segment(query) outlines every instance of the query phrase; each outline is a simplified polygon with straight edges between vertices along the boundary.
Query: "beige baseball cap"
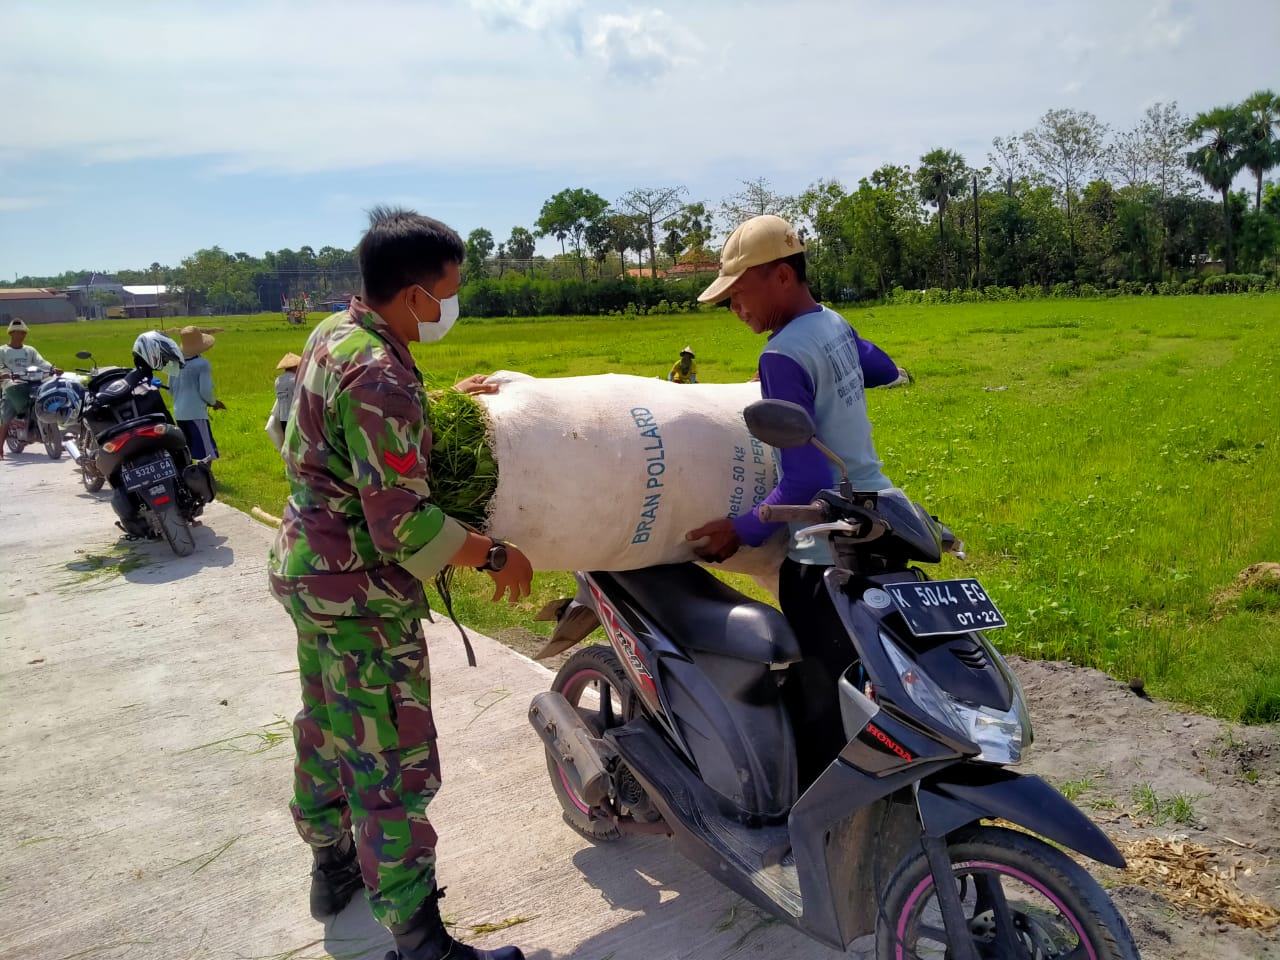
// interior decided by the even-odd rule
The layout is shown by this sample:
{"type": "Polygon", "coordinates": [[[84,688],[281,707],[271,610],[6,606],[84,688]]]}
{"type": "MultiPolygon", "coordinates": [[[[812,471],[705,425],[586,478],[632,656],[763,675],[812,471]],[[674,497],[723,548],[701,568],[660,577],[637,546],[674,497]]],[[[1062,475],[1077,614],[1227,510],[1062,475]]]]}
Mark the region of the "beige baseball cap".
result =
{"type": "Polygon", "coordinates": [[[697,299],[702,302],[715,302],[725,299],[734,283],[750,268],[789,257],[805,249],[796,232],[788,222],[774,215],[762,215],[746,220],[730,236],[723,247],[719,277],[697,299]]]}
{"type": "Polygon", "coordinates": [[[25,322],[20,318],[13,318],[9,323],[7,328],[8,332],[27,332],[29,328],[25,322]]]}

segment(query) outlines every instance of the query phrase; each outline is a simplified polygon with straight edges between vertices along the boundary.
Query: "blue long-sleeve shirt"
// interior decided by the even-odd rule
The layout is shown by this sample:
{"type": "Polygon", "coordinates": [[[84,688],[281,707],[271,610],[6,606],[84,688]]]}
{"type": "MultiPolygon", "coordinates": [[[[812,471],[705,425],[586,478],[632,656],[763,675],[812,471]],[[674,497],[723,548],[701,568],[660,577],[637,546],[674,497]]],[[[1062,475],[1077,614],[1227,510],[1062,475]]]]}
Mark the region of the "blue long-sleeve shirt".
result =
{"type": "MultiPolygon", "coordinates": [[[[762,502],[768,504],[805,504],[811,502],[816,493],[830,486],[831,466],[825,455],[816,446],[808,445],[780,450],[780,482],[762,502]]],[[[760,358],[759,369],[762,398],[790,401],[799,405],[816,421],[815,386],[808,372],[794,359],[778,352],[765,351],[760,358]]],[[[885,352],[869,341],[856,336],[859,359],[866,388],[883,386],[895,381],[899,375],[897,366],[885,352]]],[[[742,543],[750,546],[759,546],[784,524],[762,522],[754,509],[732,521],[742,543]]]]}
{"type": "Polygon", "coordinates": [[[172,393],[174,420],[209,420],[208,409],[216,403],[210,362],[201,355],[185,361],[184,368],[170,377],[169,386],[172,393]]]}

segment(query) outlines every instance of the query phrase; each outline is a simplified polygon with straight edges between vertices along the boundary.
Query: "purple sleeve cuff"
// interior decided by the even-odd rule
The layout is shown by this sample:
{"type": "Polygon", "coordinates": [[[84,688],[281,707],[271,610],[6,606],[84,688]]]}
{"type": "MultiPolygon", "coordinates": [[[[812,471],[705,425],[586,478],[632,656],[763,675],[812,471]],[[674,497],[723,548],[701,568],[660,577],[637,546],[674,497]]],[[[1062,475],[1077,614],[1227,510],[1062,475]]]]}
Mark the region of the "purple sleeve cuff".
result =
{"type": "MultiPolygon", "coordinates": [[[[782,479],[762,502],[768,504],[808,504],[817,492],[831,484],[831,468],[824,455],[815,447],[807,445],[780,451],[782,479]]],[[[761,357],[759,366],[762,398],[790,401],[803,407],[812,418],[815,414],[813,382],[807,371],[791,358],[779,353],[766,351],[761,357]]],[[[734,528],[744,545],[759,546],[785,524],[777,523],[763,523],[754,510],[733,520],[734,528]]]]}
{"type": "Polygon", "coordinates": [[[897,365],[884,351],[868,340],[858,337],[857,340],[861,365],[863,370],[865,387],[872,388],[886,385],[897,380],[899,375],[897,365]]]}

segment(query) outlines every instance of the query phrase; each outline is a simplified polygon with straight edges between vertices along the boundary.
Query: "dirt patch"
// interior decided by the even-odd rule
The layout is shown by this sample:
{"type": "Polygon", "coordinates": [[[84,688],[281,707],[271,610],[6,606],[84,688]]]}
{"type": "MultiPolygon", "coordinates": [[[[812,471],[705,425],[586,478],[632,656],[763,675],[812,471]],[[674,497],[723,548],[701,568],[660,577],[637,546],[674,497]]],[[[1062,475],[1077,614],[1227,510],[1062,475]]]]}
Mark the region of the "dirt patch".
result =
{"type": "Polygon", "coordinates": [[[1280,725],[1242,727],[1176,709],[1140,695],[1102,673],[1067,664],[1012,659],[1028,698],[1037,738],[1024,769],[1042,775],[1074,800],[1122,846],[1135,868],[1126,872],[1091,865],[1126,915],[1145,958],[1280,959],[1280,926],[1272,921],[1280,904],[1280,725]]]}
{"type": "Polygon", "coordinates": [[[1240,572],[1233,583],[1214,594],[1212,599],[1215,610],[1219,616],[1238,608],[1255,609],[1275,608],[1280,605],[1280,563],[1270,562],[1259,562],[1251,565],[1240,572]]]}

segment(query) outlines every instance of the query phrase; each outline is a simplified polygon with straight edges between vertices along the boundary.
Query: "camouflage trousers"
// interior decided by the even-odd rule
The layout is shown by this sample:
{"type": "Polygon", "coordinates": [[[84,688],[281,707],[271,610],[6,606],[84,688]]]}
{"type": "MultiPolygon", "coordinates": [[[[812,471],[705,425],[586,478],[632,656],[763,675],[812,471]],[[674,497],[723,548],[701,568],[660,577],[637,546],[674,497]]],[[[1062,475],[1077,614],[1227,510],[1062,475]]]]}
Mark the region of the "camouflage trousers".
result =
{"type": "Polygon", "coordinates": [[[375,918],[384,925],[404,924],[435,888],[435,848],[437,836],[425,812],[440,786],[440,768],[431,708],[428,653],[420,621],[415,617],[336,617],[315,615],[295,597],[282,598],[296,625],[303,706],[293,724],[296,755],[292,814],[301,837],[312,846],[331,845],[352,827],[361,871],[375,918]]]}

